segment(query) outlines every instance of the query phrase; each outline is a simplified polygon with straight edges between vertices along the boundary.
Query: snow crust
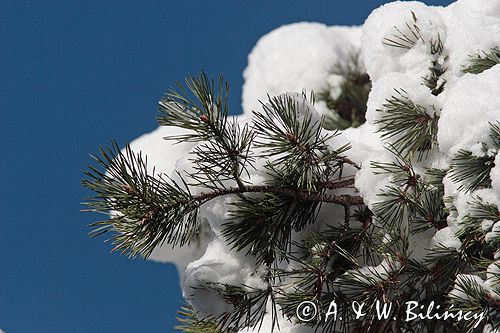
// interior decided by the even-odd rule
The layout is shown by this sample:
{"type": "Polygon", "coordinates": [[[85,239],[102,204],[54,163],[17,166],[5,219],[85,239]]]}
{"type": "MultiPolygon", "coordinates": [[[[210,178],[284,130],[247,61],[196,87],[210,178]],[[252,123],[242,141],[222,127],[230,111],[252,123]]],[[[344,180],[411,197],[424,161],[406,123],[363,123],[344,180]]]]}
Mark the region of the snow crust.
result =
{"type": "MultiPolygon", "coordinates": [[[[382,146],[392,141],[381,141],[376,122],[384,111],[386,99],[395,94],[395,89],[404,90],[412,101],[439,115],[438,138],[439,149],[421,162],[414,161],[414,167],[420,171],[431,167],[443,169],[449,167],[451,160],[461,148],[481,154],[480,142],[491,148],[488,123],[500,119],[500,67],[496,66],[480,74],[463,74],[462,70],[470,55],[500,45],[500,0],[460,0],[447,7],[431,7],[419,2],[392,2],[374,10],[362,27],[329,27],[319,23],[299,23],[283,26],[262,37],[249,55],[248,66],[244,71],[243,104],[244,115],[238,118],[243,122],[250,120],[252,111],[261,109],[268,97],[287,93],[298,93],[302,91],[335,91],[339,84],[338,79],[329,73],[331,66],[354,52],[359,51],[373,85],[369,98],[365,124],[357,128],[346,129],[329,144],[336,147],[349,142],[352,147],[347,153],[348,157],[363,167],[356,174],[355,186],[370,209],[381,198],[377,195],[389,184],[390,175],[375,175],[370,165],[370,161],[389,162],[395,158],[382,146]],[[444,91],[436,97],[422,79],[429,76],[429,68],[436,62],[447,68],[441,79],[444,84],[444,91]],[[420,36],[410,48],[400,48],[388,45],[398,30],[407,35],[412,33],[408,22],[418,25],[420,36]],[[431,54],[431,41],[442,41],[443,49],[441,55],[431,54]]],[[[228,205],[233,199],[230,195],[210,201],[201,207],[200,216],[205,220],[208,231],[197,246],[171,249],[168,245],[157,248],[151,256],[152,260],[175,263],[180,273],[185,297],[201,315],[217,315],[230,309],[217,293],[207,290],[193,292],[193,288],[204,284],[219,283],[264,288],[261,271],[250,256],[244,256],[227,247],[220,235],[220,226],[228,217],[228,205]]],[[[435,233],[415,235],[411,240],[419,246],[418,256],[422,257],[428,249],[440,245],[459,251],[462,245],[455,234],[475,197],[500,205],[500,154],[490,150],[488,154],[496,154],[495,165],[491,172],[492,188],[466,193],[458,190],[459,184],[453,183],[447,176],[444,180],[445,195],[449,197],[455,210],[449,215],[447,227],[435,233]]],[[[175,144],[161,139],[165,136],[177,134],[178,129],[160,127],[151,133],[142,136],[131,143],[132,149],[147,155],[149,166],[156,166],[156,171],[175,176],[174,171],[185,172],[191,168],[189,154],[195,144],[175,144]]],[[[488,269],[488,277],[484,280],[474,275],[457,277],[457,283],[466,278],[474,279],[490,292],[497,282],[492,274],[499,271],[493,263],[488,269]]],[[[341,208],[323,207],[318,216],[318,229],[343,214],[341,208]]],[[[359,272],[371,276],[396,269],[398,263],[385,260],[378,266],[361,267],[359,272]]],[[[299,111],[317,118],[326,112],[326,106],[320,102],[313,106],[304,103],[299,111]]],[[[308,332],[308,328],[279,319],[281,332],[292,333],[308,332]]],[[[485,221],[483,227],[487,241],[500,236],[500,223],[493,224],[485,221]]],[[[258,160],[256,169],[247,177],[253,184],[262,184],[265,178],[258,160]]],[[[455,297],[468,297],[457,286],[452,293],[455,297]]],[[[262,327],[271,326],[271,316],[266,316],[262,327]]],[[[245,329],[240,332],[258,332],[245,329]]]]}

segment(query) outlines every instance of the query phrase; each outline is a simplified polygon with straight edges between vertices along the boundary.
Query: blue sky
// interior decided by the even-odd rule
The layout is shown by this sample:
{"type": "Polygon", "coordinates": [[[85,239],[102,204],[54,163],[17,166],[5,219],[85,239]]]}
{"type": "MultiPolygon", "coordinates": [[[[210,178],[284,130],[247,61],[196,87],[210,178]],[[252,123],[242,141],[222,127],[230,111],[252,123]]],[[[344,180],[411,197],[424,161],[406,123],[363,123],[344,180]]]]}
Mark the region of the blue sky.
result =
{"type": "MultiPolygon", "coordinates": [[[[58,332],[173,332],[176,311],[182,303],[175,267],[140,260],[130,260],[117,254],[109,254],[110,246],[97,239],[88,239],[86,225],[100,217],[80,212],[82,198],[87,194],[80,185],[84,165],[90,161],[88,155],[113,138],[122,143],[154,129],[157,100],[177,78],[182,80],[187,73],[196,73],[203,69],[214,76],[223,73],[231,85],[230,104],[233,113],[240,113],[242,77],[248,54],[260,36],[283,24],[301,21],[316,21],[328,24],[361,25],[370,11],[386,1],[365,0],[361,1],[229,1],[0,1],[0,150],[1,154],[0,227],[0,327],[8,333],[58,332]]],[[[440,5],[452,2],[428,0],[427,4],[440,5]]]]}

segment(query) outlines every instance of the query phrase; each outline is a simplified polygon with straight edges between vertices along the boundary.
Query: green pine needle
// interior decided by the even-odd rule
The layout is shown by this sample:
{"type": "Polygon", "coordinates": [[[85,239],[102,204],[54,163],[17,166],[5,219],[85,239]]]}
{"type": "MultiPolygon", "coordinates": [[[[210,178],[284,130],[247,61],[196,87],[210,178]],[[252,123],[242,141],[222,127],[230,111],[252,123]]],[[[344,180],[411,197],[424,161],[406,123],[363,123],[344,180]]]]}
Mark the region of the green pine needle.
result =
{"type": "Polygon", "coordinates": [[[229,331],[224,332],[218,328],[216,322],[209,320],[200,320],[198,319],[194,310],[190,305],[180,307],[182,308],[176,312],[181,316],[177,318],[179,325],[175,326],[174,329],[183,333],[229,333],[229,331]]]}
{"type": "Polygon", "coordinates": [[[483,51],[474,55],[470,56],[467,66],[464,67],[463,72],[466,73],[477,74],[481,73],[486,70],[487,70],[500,63],[500,49],[496,48],[493,48],[488,51],[483,51]]]}
{"type": "Polygon", "coordinates": [[[350,55],[347,60],[337,62],[330,71],[332,74],[340,76],[342,79],[340,85],[335,89],[340,89],[340,93],[333,98],[329,90],[321,91],[318,95],[318,100],[324,101],[331,112],[326,114],[323,126],[328,130],[345,129],[349,127],[357,127],[364,123],[369,93],[371,89],[371,83],[370,78],[366,72],[362,67],[359,53],[355,53],[350,55]]]}
{"type": "Polygon", "coordinates": [[[470,192],[480,188],[490,187],[491,183],[490,172],[494,165],[494,156],[488,156],[488,155],[477,157],[469,151],[463,150],[459,150],[458,154],[453,158],[450,173],[451,180],[457,183],[461,183],[459,190],[465,190],[465,192],[470,192]]]}
{"type": "Polygon", "coordinates": [[[374,123],[379,125],[379,132],[382,132],[381,137],[386,140],[391,140],[393,147],[402,155],[406,158],[416,156],[419,161],[428,155],[429,152],[437,146],[438,116],[436,110],[429,111],[426,107],[413,103],[408,97],[406,91],[395,89],[396,94],[388,98],[382,109],[376,110],[381,113],[380,119],[375,120],[374,123]]]}
{"type": "Polygon", "coordinates": [[[98,166],[89,165],[86,174],[88,178],[82,181],[84,186],[96,194],[84,203],[89,207],[88,211],[102,213],[106,215],[113,211],[111,218],[89,225],[96,228],[91,233],[93,237],[109,232],[113,233],[110,239],[115,246],[112,251],[119,251],[132,257],[139,255],[143,257],[148,257],[155,247],[165,242],[182,245],[187,244],[198,233],[199,227],[197,215],[199,203],[190,194],[185,183],[179,184],[170,179],[160,175],[148,174],[147,169],[147,161],[139,154],[134,153],[127,144],[125,152],[121,152],[116,142],[112,142],[111,148],[100,150],[100,155],[93,156],[98,166]]]}

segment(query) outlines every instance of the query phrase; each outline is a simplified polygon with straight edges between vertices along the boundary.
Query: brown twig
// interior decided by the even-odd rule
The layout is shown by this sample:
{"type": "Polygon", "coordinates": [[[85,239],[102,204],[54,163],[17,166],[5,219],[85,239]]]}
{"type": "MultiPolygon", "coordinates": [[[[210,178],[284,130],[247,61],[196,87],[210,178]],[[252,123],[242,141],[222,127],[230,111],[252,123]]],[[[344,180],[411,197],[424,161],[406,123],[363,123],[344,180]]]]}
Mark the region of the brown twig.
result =
{"type": "Polygon", "coordinates": [[[230,188],[217,190],[207,193],[201,193],[193,197],[194,200],[201,204],[220,196],[232,194],[255,193],[269,193],[288,196],[300,199],[304,201],[331,203],[338,204],[344,206],[359,205],[363,203],[363,199],[359,196],[343,195],[332,195],[315,192],[309,192],[286,187],[265,186],[244,186],[244,188],[230,188]]]}
{"type": "Polygon", "coordinates": [[[331,189],[346,188],[351,186],[354,185],[355,181],[355,179],[354,178],[351,178],[347,179],[339,181],[330,181],[325,183],[321,185],[322,188],[331,189]]]}

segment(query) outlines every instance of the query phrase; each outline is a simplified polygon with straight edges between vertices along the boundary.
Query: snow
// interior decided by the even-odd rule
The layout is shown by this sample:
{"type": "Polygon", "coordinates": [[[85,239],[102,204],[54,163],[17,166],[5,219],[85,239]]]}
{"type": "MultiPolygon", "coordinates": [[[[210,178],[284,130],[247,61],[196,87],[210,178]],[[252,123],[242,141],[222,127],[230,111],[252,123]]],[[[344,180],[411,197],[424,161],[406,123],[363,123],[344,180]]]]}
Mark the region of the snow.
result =
{"type": "MultiPolygon", "coordinates": [[[[419,2],[411,1],[407,2],[393,2],[382,6],[372,12],[363,26],[362,48],[363,60],[371,78],[375,82],[383,76],[395,72],[406,73],[410,76],[418,78],[426,75],[430,64],[430,59],[428,55],[430,51],[430,41],[439,39],[446,40],[447,33],[441,17],[436,9],[419,2]],[[401,37],[401,33],[415,41],[415,46],[410,48],[394,47],[387,45],[392,40],[399,41],[396,35],[401,37]],[[416,23],[420,31],[421,38],[417,38],[408,27],[407,22],[411,28],[416,23]],[[413,14],[417,20],[415,23],[413,14]]],[[[407,42],[402,44],[410,46],[407,42]]]]}
{"type": "Polygon", "coordinates": [[[466,74],[460,78],[456,84],[448,90],[439,122],[438,139],[440,150],[450,156],[456,154],[459,149],[471,150],[480,142],[486,143],[490,148],[492,144],[489,137],[490,129],[490,124],[500,119],[500,100],[498,92],[498,88],[500,85],[500,66],[495,66],[491,69],[479,74],[466,74]]]}
{"type": "Polygon", "coordinates": [[[493,241],[499,242],[500,240],[500,221],[498,222],[497,222],[492,226],[491,231],[486,234],[485,237],[485,241],[488,242],[495,242],[493,241]]]}
{"type": "Polygon", "coordinates": [[[487,288],[491,290],[491,295],[497,299],[500,299],[500,294],[497,293],[500,291],[500,261],[496,261],[489,265],[487,269],[486,279],[485,283],[487,287],[487,288]]]}
{"type": "Polygon", "coordinates": [[[448,69],[452,77],[460,77],[463,67],[467,62],[469,55],[484,51],[496,46],[500,45],[500,17],[499,13],[500,3],[498,0],[462,0],[456,2],[443,10],[442,15],[447,27],[447,41],[445,46],[449,51],[448,69]]]}
{"type": "MultiPolygon", "coordinates": [[[[136,152],[140,152],[147,157],[148,165],[148,173],[153,175],[153,167],[155,176],[162,174],[169,176],[173,175],[177,165],[183,156],[187,156],[190,150],[194,147],[195,143],[181,143],[173,144],[173,141],[165,140],[164,137],[184,134],[188,131],[180,128],[160,126],[152,132],[145,134],[134,140],[130,144],[131,149],[136,152]]],[[[184,247],[173,247],[167,244],[156,248],[148,259],[166,263],[175,263],[180,276],[180,281],[183,281],[183,275],[188,263],[202,256],[208,243],[211,239],[211,232],[207,232],[202,235],[199,243],[184,247]]]]}
{"type": "MultiPolygon", "coordinates": [[[[429,167],[447,168],[459,149],[467,149],[479,156],[483,142],[495,158],[495,167],[491,170],[492,188],[466,193],[458,190],[459,184],[453,183],[448,175],[444,180],[445,194],[452,201],[447,206],[456,208],[447,219],[448,226],[436,232],[411,235],[410,241],[419,247],[419,257],[425,256],[427,249],[440,245],[459,251],[462,245],[456,234],[462,220],[470,210],[473,199],[479,197],[488,202],[498,205],[500,201],[500,154],[493,150],[489,134],[489,123],[500,119],[500,66],[496,66],[480,74],[463,74],[462,70],[470,55],[500,45],[500,0],[460,0],[445,8],[428,6],[419,2],[393,2],[375,9],[362,27],[331,27],[318,23],[295,23],[278,28],[261,38],[248,57],[248,67],[244,70],[243,103],[244,115],[237,119],[242,122],[251,121],[251,111],[259,111],[270,96],[286,94],[298,102],[299,119],[309,114],[315,121],[327,111],[324,101],[313,105],[304,101],[300,94],[303,90],[319,92],[327,90],[333,96],[338,93],[339,77],[330,73],[331,66],[360,50],[363,64],[372,80],[373,87],[369,97],[366,123],[359,127],[346,129],[328,143],[334,148],[350,142],[352,149],[345,154],[362,168],[356,172],[355,186],[370,209],[380,200],[380,192],[390,184],[391,175],[375,175],[371,161],[391,162],[395,157],[383,147],[398,137],[382,141],[376,121],[383,115],[387,98],[396,94],[396,88],[415,103],[424,106],[432,116],[435,112],[440,116],[437,137],[439,147],[422,161],[413,161],[418,173],[429,167]],[[425,84],[423,78],[428,76],[434,61],[442,64],[447,70],[440,80],[445,83],[443,92],[436,97],[425,84]],[[410,36],[412,23],[417,24],[419,37],[405,49],[386,45],[400,33],[410,36]],[[442,54],[431,54],[431,42],[439,39],[443,42],[442,54]]],[[[262,268],[255,264],[253,259],[229,248],[220,235],[221,224],[227,220],[229,207],[235,197],[223,196],[206,203],[200,208],[200,215],[207,230],[195,246],[172,249],[168,244],[154,250],[151,260],[176,263],[180,274],[184,295],[201,316],[216,315],[232,309],[217,292],[192,288],[201,284],[224,283],[240,286],[266,287],[262,279],[262,268]]],[[[193,170],[189,154],[197,145],[193,143],[174,144],[161,138],[179,133],[177,129],[161,127],[131,142],[132,149],[147,155],[150,170],[176,177],[175,171],[185,174],[193,170]]],[[[475,275],[458,275],[451,295],[455,297],[467,297],[456,283],[471,278],[490,293],[497,282],[493,276],[499,266],[488,266],[486,281],[475,275]]],[[[399,268],[399,263],[386,258],[379,266],[363,266],[356,271],[367,277],[382,276],[399,268]]],[[[319,213],[316,228],[320,230],[342,215],[342,209],[326,205],[319,213]]],[[[266,159],[257,159],[256,166],[245,179],[254,184],[264,184],[266,177],[263,168],[266,159]]],[[[482,227],[488,242],[500,236],[500,222],[484,221],[482,227]]],[[[279,318],[280,332],[292,333],[307,332],[307,328],[279,318]]],[[[346,168],[344,175],[355,175],[355,168],[346,168]]],[[[263,327],[271,326],[271,317],[266,315],[263,327]]],[[[192,188],[193,193],[202,192],[202,188],[192,188]]],[[[300,239],[302,234],[293,234],[293,239],[300,239]]],[[[258,332],[246,329],[239,332],[258,332]]]]}
{"type": "Polygon", "coordinates": [[[482,332],[485,333],[499,333],[500,331],[500,329],[496,328],[493,328],[493,326],[489,324],[486,324],[482,332]]]}
{"type": "Polygon", "coordinates": [[[345,153],[352,160],[358,164],[362,164],[367,160],[369,155],[375,151],[379,153],[383,151],[381,139],[374,126],[367,122],[356,128],[348,128],[342,131],[342,135],[336,137],[333,143],[335,143],[334,147],[338,147],[348,143],[352,148],[345,153]]]}
{"type": "Polygon", "coordinates": [[[500,201],[500,154],[497,154],[495,159],[494,162],[494,166],[491,171],[490,173],[490,177],[492,181],[492,187],[495,192],[496,196],[500,201]]]}
{"type": "Polygon", "coordinates": [[[450,291],[449,295],[452,299],[463,300],[473,301],[472,295],[467,294],[466,290],[463,288],[469,284],[474,283],[476,284],[484,290],[484,280],[478,276],[469,274],[458,274],[456,277],[454,286],[452,290],[450,291]]]}
{"type": "Polygon", "coordinates": [[[228,209],[229,205],[234,202],[234,196],[222,196],[214,199],[208,202],[201,206],[200,211],[200,215],[206,218],[213,232],[218,236],[219,236],[222,223],[223,223],[230,217],[228,209]]]}
{"type": "MultiPolygon", "coordinates": [[[[447,168],[452,159],[460,149],[467,149],[479,154],[484,142],[491,149],[492,144],[489,134],[489,123],[500,119],[500,99],[497,92],[500,78],[500,67],[496,66],[478,75],[463,74],[462,70],[470,54],[480,48],[484,50],[499,44],[492,32],[499,28],[500,17],[495,15],[499,8],[499,2],[482,3],[469,1],[459,1],[446,8],[427,6],[418,2],[393,2],[374,10],[363,25],[362,56],[373,85],[368,101],[367,122],[377,129],[379,125],[374,124],[384,113],[387,97],[398,95],[395,89],[404,90],[404,95],[416,104],[424,106],[431,115],[435,112],[440,118],[438,125],[438,137],[439,151],[432,153],[428,159],[419,163],[413,161],[416,168],[428,167],[447,168]],[[422,78],[427,77],[433,60],[441,64],[448,70],[442,76],[445,80],[444,92],[435,97],[422,78]],[[389,40],[400,41],[396,36],[409,35],[415,44],[406,43],[407,47],[395,47],[388,45],[389,40]],[[430,41],[439,38],[444,46],[441,56],[431,54],[430,41]],[[414,23],[418,26],[418,38],[409,30],[414,23]],[[465,18],[465,12],[472,15],[465,18]]],[[[431,248],[440,245],[459,250],[462,242],[455,236],[461,220],[469,210],[473,198],[478,195],[489,198],[490,202],[498,204],[500,196],[492,194],[492,190],[483,190],[468,194],[458,191],[459,186],[446,177],[444,182],[446,195],[452,198],[457,211],[448,218],[448,227],[438,231],[429,239],[421,238],[417,243],[427,243],[431,248]]],[[[367,154],[363,168],[356,174],[356,185],[369,207],[381,199],[376,195],[389,184],[390,176],[374,174],[367,161],[390,162],[394,159],[390,155],[374,148],[372,152],[367,154]]],[[[498,195],[500,177],[497,166],[492,171],[493,188],[498,195]]],[[[393,142],[399,138],[395,136],[386,141],[393,142]]],[[[490,149],[489,154],[497,154],[490,149]]]]}
{"type": "Polygon", "coordinates": [[[367,121],[372,124],[376,119],[380,119],[386,109],[383,105],[387,103],[387,99],[393,96],[399,98],[402,96],[410,100],[415,104],[423,106],[431,117],[436,111],[439,115],[439,108],[440,104],[435,96],[433,96],[428,88],[422,85],[420,81],[413,76],[407,74],[394,72],[386,75],[374,84],[371,92],[367,106],[369,111],[367,114],[367,121]],[[383,112],[376,111],[378,110],[383,112]]]}
{"type": "Polygon", "coordinates": [[[481,223],[481,228],[483,232],[485,232],[489,231],[492,227],[494,223],[493,221],[484,219],[481,223]]]}
{"type": "Polygon", "coordinates": [[[202,318],[211,315],[220,315],[226,311],[230,311],[233,308],[223,300],[219,294],[212,290],[193,290],[201,285],[209,285],[214,283],[227,284],[237,286],[246,286],[250,288],[261,289],[267,288],[261,278],[258,267],[244,259],[242,255],[228,248],[223,240],[219,238],[215,238],[208,246],[204,255],[199,259],[189,264],[187,268],[184,284],[184,296],[197,311],[198,315],[202,318]]]}
{"type": "Polygon", "coordinates": [[[138,152],[140,151],[147,156],[148,162],[148,173],[152,174],[153,168],[155,168],[156,173],[162,173],[166,175],[171,176],[178,160],[185,156],[196,144],[187,142],[177,143],[174,144],[174,141],[164,139],[165,137],[185,134],[189,132],[181,128],[173,127],[165,127],[161,126],[151,132],[143,135],[137,138],[130,143],[132,150],[138,152]]]}
{"type": "Polygon", "coordinates": [[[438,247],[440,246],[452,249],[455,249],[458,253],[462,245],[461,241],[455,236],[456,229],[451,227],[446,227],[436,232],[431,241],[432,247],[438,247]]]}
{"type": "Polygon", "coordinates": [[[359,49],[361,29],[357,27],[341,27],[335,26],[329,27],[323,24],[302,22],[283,26],[262,37],[253,49],[248,58],[248,65],[243,74],[245,81],[243,88],[242,103],[244,114],[249,114],[254,110],[260,110],[260,101],[267,102],[267,95],[274,96],[288,92],[302,92],[303,90],[319,92],[328,88],[327,80],[330,70],[338,60],[344,59],[359,49]]]}
{"type": "MultiPolygon", "coordinates": [[[[281,316],[278,316],[277,325],[278,323],[279,330],[274,330],[283,333],[315,333],[315,329],[313,327],[309,327],[302,325],[298,325],[291,322],[281,316]]],[[[262,327],[259,331],[259,325],[254,328],[244,328],[237,333],[258,333],[267,332],[266,329],[272,326],[273,322],[272,321],[272,316],[268,315],[263,318],[262,327]]],[[[271,313],[272,309],[268,304],[267,313],[271,313]]],[[[281,308],[278,306],[277,308],[279,313],[281,308]]]]}
{"type": "Polygon", "coordinates": [[[390,179],[390,175],[384,174],[374,174],[374,170],[371,166],[371,161],[393,161],[393,156],[386,150],[380,150],[380,148],[369,153],[365,158],[362,164],[362,168],[356,173],[355,185],[364,199],[364,203],[371,209],[373,208],[373,204],[379,201],[378,193],[389,184],[390,179]]]}
{"type": "Polygon", "coordinates": [[[500,294],[498,294],[498,288],[500,281],[498,275],[500,272],[499,264],[500,266],[500,261],[496,261],[488,266],[485,280],[478,276],[470,274],[458,274],[456,277],[454,286],[449,295],[452,299],[473,301],[473,297],[467,293],[464,287],[472,283],[472,282],[476,284],[480,289],[478,289],[482,291],[490,297],[496,300],[500,300],[500,294]]]}
{"type": "MultiPolygon", "coordinates": [[[[375,266],[365,266],[355,270],[350,270],[343,274],[346,276],[353,276],[362,283],[374,285],[389,278],[390,274],[400,269],[402,264],[389,258],[385,258],[379,265],[375,266]]],[[[349,293],[349,287],[343,285],[343,292],[349,293]]]]}

